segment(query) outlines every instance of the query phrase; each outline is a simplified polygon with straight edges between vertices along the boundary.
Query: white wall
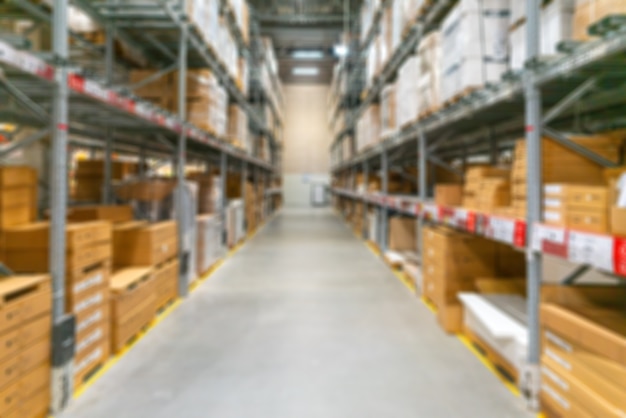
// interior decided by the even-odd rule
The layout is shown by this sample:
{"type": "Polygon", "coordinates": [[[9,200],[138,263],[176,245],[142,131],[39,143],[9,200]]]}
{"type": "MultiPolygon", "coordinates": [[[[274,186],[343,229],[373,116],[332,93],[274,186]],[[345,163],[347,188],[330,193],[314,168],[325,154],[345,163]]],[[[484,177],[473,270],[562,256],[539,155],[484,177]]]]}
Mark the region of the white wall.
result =
{"type": "Polygon", "coordinates": [[[328,127],[328,106],[327,102],[329,86],[323,85],[290,84],[285,86],[285,119],[283,165],[283,187],[285,199],[285,205],[289,207],[310,207],[311,183],[323,182],[327,185],[330,181],[330,152],[329,148],[332,141],[331,134],[328,127]]]}

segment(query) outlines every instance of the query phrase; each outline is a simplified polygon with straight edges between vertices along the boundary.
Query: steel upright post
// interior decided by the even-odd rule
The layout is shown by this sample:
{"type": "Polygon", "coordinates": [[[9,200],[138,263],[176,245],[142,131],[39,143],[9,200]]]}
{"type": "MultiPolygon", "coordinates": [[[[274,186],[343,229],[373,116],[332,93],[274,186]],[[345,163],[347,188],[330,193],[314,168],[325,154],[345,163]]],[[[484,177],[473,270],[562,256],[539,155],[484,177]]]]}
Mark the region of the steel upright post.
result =
{"type": "MultiPolygon", "coordinates": [[[[388,232],[388,207],[386,201],[384,201],[380,211],[381,216],[379,236],[381,240],[379,247],[384,254],[387,250],[388,232]]],[[[382,194],[386,200],[388,191],[388,155],[387,150],[384,146],[381,155],[381,164],[382,194]]]]}
{"type": "MultiPolygon", "coordinates": [[[[526,123],[527,163],[527,231],[528,243],[532,240],[532,231],[535,224],[541,221],[542,184],[541,119],[541,93],[534,81],[533,73],[530,69],[525,75],[526,123]]],[[[527,366],[522,378],[522,387],[528,408],[534,411],[538,410],[539,406],[538,398],[540,386],[540,353],[539,312],[541,277],[541,255],[533,250],[528,245],[527,264],[527,300],[528,330],[529,336],[527,366]]],[[[539,54],[540,27],[539,23],[540,11],[540,0],[527,0],[527,20],[526,25],[527,35],[527,65],[533,65],[539,54]]]]}
{"type": "Polygon", "coordinates": [[[52,315],[53,327],[52,358],[52,411],[58,413],[69,403],[73,392],[73,373],[72,368],[74,352],[74,318],[65,314],[66,234],[66,217],[68,194],[67,174],[68,162],[68,112],[69,88],[67,79],[69,54],[68,33],[68,0],[54,0],[52,29],[53,49],[56,70],[52,122],[52,140],[50,168],[50,225],[49,246],[50,272],[52,279],[53,298],[52,315]]]}
{"type": "MultiPolygon", "coordinates": [[[[186,127],[187,113],[186,109],[188,36],[189,26],[188,22],[184,21],[181,25],[179,44],[178,85],[178,111],[180,119],[185,123],[182,128],[178,139],[177,160],[176,169],[178,185],[177,188],[177,210],[179,242],[179,257],[180,263],[179,286],[179,295],[184,297],[187,296],[189,287],[188,283],[191,252],[191,241],[190,236],[191,232],[189,226],[190,199],[185,184],[185,177],[187,142],[187,136],[186,127]]],[[[185,0],[181,0],[183,10],[185,10],[185,0]]]]}
{"type": "Polygon", "coordinates": [[[226,188],[228,171],[227,170],[227,156],[226,152],[222,150],[220,157],[220,177],[222,197],[220,213],[222,220],[223,232],[222,230],[223,243],[227,244],[227,226],[226,221],[227,199],[226,188]]]}
{"type": "MultiPolygon", "coordinates": [[[[363,198],[363,228],[362,234],[363,232],[363,238],[368,239],[368,235],[367,231],[369,231],[368,224],[367,226],[368,220],[368,206],[367,199],[363,198]]],[[[363,161],[363,169],[364,189],[366,195],[367,193],[369,181],[369,165],[367,161],[363,161]]]]}
{"type": "MultiPolygon", "coordinates": [[[[419,196],[420,204],[423,205],[428,198],[427,187],[427,164],[428,158],[427,139],[423,131],[420,126],[419,130],[418,145],[418,178],[419,196]]],[[[420,251],[420,258],[423,254],[422,241],[425,216],[423,210],[418,217],[418,225],[417,238],[418,240],[417,247],[420,251]]]]}
{"type": "MultiPolygon", "coordinates": [[[[113,129],[111,126],[107,126],[106,131],[105,153],[104,164],[104,181],[102,197],[102,203],[107,205],[112,203],[112,164],[113,142],[113,129]]],[[[105,44],[105,85],[110,88],[113,84],[114,60],[114,23],[110,21],[106,23],[105,44]]],[[[108,0],[109,5],[113,3],[113,0],[108,0]]]]}

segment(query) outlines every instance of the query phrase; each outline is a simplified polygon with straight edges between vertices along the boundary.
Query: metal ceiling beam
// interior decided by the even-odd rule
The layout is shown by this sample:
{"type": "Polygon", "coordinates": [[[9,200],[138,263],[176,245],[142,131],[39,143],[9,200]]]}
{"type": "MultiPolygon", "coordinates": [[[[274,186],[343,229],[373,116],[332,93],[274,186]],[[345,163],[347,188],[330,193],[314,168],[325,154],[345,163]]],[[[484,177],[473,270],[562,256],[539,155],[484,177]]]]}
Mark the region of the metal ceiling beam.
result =
{"type": "Polygon", "coordinates": [[[263,24],[288,25],[336,25],[341,26],[344,22],[344,16],[340,14],[336,15],[313,14],[309,15],[292,14],[288,15],[264,14],[256,14],[259,21],[263,24]]]}

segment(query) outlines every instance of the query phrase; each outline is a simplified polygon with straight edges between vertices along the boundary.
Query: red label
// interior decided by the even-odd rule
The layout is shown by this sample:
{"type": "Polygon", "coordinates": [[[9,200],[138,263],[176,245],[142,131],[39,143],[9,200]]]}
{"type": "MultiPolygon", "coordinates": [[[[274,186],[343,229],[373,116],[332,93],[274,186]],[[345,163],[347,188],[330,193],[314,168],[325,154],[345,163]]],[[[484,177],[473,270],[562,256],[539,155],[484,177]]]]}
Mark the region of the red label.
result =
{"type": "Polygon", "coordinates": [[[47,65],[42,69],[38,69],[37,74],[38,76],[48,80],[52,80],[53,79],[55,74],[55,68],[51,66],[47,65]]]}
{"type": "Polygon", "coordinates": [[[615,238],[613,246],[614,256],[614,273],[622,276],[626,276],[626,238],[615,238]]]}
{"type": "Polygon", "coordinates": [[[514,237],[513,242],[516,247],[524,247],[526,244],[526,222],[517,220],[515,222],[514,237]]]}
{"type": "Polygon", "coordinates": [[[85,82],[84,78],[83,78],[78,75],[74,74],[70,74],[69,76],[68,74],[68,84],[70,88],[71,89],[81,93],[84,93],[85,89],[85,82]]]}
{"type": "Polygon", "coordinates": [[[418,203],[419,204],[415,204],[414,208],[414,212],[416,216],[419,216],[421,212],[421,205],[418,203]]]}
{"type": "Polygon", "coordinates": [[[57,125],[57,129],[63,131],[68,131],[68,126],[69,125],[60,123],[58,124],[57,125]]]}
{"type": "Polygon", "coordinates": [[[541,249],[544,253],[555,256],[567,259],[568,257],[568,244],[569,238],[568,240],[569,231],[566,231],[563,243],[558,243],[551,241],[547,241],[543,240],[541,243],[541,249]]]}
{"type": "Polygon", "coordinates": [[[529,133],[534,131],[535,129],[535,127],[531,125],[527,125],[526,128],[526,132],[528,132],[529,133]]]}
{"type": "Polygon", "coordinates": [[[466,229],[470,232],[475,233],[476,231],[476,213],[474,212],[468,211],[467,216],[466,229]]]}

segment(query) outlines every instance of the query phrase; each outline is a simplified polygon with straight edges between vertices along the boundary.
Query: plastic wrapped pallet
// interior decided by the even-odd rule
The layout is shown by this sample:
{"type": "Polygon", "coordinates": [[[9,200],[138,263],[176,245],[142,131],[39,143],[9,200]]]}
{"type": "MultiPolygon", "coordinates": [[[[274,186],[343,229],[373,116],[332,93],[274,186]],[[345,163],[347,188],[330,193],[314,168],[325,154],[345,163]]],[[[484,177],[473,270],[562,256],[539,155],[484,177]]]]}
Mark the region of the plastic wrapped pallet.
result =
{"type": "Polygon", "coordinates": [[[417,114],[421,115],[426,112],[433,112],[441,106],[441,94],[440,90],[441,78],[441,39],[439,31],[433,31],[425,37],[420,44],[418,50],[417,72],[418,76],[417,85],[418,94],[416,95],[417,105],[417,114]]]}
{"type": "Polygon", "coordinates": [[[400,1],[393,1],[390,7],[386,8],[381,22],[382,28],[381,32],[382,36],[380,50],[380,62],[384,65],[391,57],[401,42],[403,25],[402,24],[403,17],[402,14],[402,5],[400,1]]]}
{"type": "Polygon", "coordinates": [[[575,0],[552,0],[542,8],[540,18],[541,33],[540,42],[540,47],[541,55],[553,55],[557,53],[558,44],[563,41],[571,39],[573,35],[573,21],[575,9],[575,0]]]}
{"type": "Polygon", "coordinates": [[[441,84],[442,98],[444,102],[468,92],[472,89],[480,88],[489,83],[499,82],[502,75],[508,70],[508,46],[509,0],[493,0],[481,2],[474,0],[461,0],[444,21],[442,27],[442,80],[441,84]]]}
{"type": "Polygon", "coordinates": [[[393,135],[397,130],[397,125],[396,121],[397,117],[397,90],[395,84],[389,84],[381,91],[381,103],[380,107],[381,113],[380,119],[381,129],[381,137],[384,138],[393,135]]]}
{"type": "Polygon", "coordinates": [[[363,115],[362,115],[357,124],[357,152],[361,152],[378,142],[379,142],[381,133],[380,114],[380,107],[376,104],[372,104],[367,109],[363,115]]]}
{"type": "Polygon", "coordinates": [[[400,128],[415,120],[418,115],[418,97],[419,93],[418,84],[418,70],[419,64],[417,56],[411,56],[399,70],[397,85],[397,91],[401,92],[402,104],[396,107],[397,113],[397,123],[400,128]]]}
{"type": "Polygon", "coordinates": [[[230,143],[249,152],[250,152],[248,138],[248,118],[246,113],[236,104],[231,104],[228,109],[228,130],[227,137],[230,143]]]}

